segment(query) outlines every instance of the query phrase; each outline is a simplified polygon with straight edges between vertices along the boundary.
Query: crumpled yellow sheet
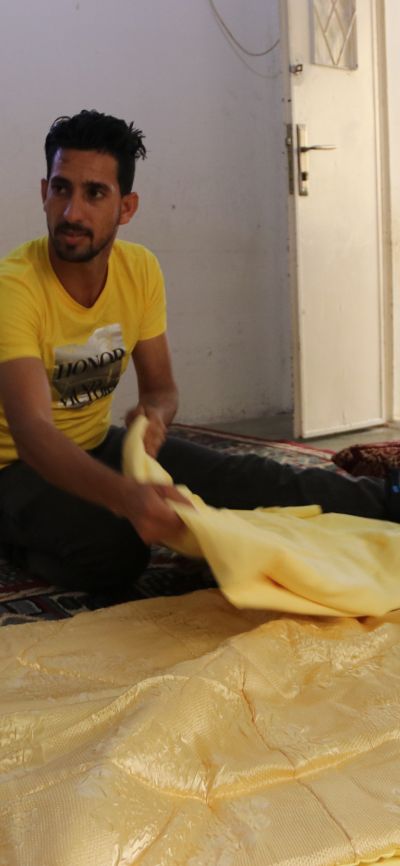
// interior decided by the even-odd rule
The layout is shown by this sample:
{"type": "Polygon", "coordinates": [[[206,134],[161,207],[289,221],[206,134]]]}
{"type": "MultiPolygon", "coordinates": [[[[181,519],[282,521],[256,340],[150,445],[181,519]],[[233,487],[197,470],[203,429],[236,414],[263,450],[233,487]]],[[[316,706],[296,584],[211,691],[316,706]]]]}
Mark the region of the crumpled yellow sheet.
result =
{"type": "Polygon", "coordinates": [[[393,866],[400,851],[400,613],[388,615],[385,620],[319,619],[237,610],[215,589],[176,598],[153,599],[79,615],[70,620],[1,628],[0,634],[0,866],[295,866],[348,866],[387,858],[393,866]]]}
{"type": "MultiPolygon", "coordinates": [[[[400,608],[400,526],[394,523],[338,514],[321,514],[320,507],[260,509],[252,511],[234,511],[209,507],[185,487],[178,487],[195,506],[191,508],[170,501],[186,526],[186,534],[174,542],[174,548],[190,556],[202,556],[207,560],[220,587],[228,599],[238,607],[252,607],[306,614],[343,616],[382,615],[391,610],[400,608]]],[[[135,477],[139,481],[172,484],[171,476],[144,450],[143,439],[148,422],[144,416],[139,416],[127,433],[124,449],[124,472],[135,477]]]]}

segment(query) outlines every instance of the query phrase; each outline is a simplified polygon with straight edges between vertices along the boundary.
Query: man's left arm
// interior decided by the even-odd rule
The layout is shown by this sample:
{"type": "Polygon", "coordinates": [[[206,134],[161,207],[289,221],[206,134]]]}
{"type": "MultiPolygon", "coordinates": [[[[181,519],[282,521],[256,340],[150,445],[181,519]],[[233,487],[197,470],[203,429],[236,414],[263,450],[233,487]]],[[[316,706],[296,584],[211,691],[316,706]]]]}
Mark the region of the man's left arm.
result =
{"type": "Polygon", "coordinates": [[[125,419],[128,426],[139,414],[144,414],[150,422],[145,439],[145,446],[148,453],[155,457],[166,437],[167,428],[174,418],[178,404],[178,394],[172,370],[171,358],[166,333],[137,343],[132,353],[138,383],[139,401],[137,407],[128,412],[125,419]]]}

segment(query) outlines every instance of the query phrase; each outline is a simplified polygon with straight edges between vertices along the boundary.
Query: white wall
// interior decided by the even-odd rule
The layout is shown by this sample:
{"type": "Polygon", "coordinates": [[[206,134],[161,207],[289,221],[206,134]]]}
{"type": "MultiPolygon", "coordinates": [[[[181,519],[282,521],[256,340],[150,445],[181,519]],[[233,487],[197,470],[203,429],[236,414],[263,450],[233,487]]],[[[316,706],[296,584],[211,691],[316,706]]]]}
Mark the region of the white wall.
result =
{"type": "MultiPolygon", "coordinates": [[[[0,1],[1,159],[2,220],[0,226],[0,254],[45,230],[39,198],[39,178],[44,174],[43,139],[54,117],[92,107],[134,121],[145,132],[149,160],[138,165],[136,188],[142,198],[139,214],[122,236],[147,244],[159,256],[168,286],[170,339],[181,396],[180,420],[197,422],[255,416],[291,409],[290,315],[286,271],[286,190],[279,48],[263,58],[244,60],[226,41],[206,0],[36,0],[31,5],[26,0],[0,1]]],[[[278,0],[217,0],[218,7],[236,36],[253,51],[272,45],[278,35],[278,0]]],[[[132,383],[123,383],[117,404],[117,416],[132,402],[132,383]]]]}
{"type": "Polygon", "coordinates": [[[389,162],[390,184],[391,230],[393,298],[393,414],[395,419],[400,419],[400,157],[400,105],[399,101],[400,57],[399,47],[400,37],[400,5],[398,0],[385,0],[386,38],[389,130],[389,162]]]}

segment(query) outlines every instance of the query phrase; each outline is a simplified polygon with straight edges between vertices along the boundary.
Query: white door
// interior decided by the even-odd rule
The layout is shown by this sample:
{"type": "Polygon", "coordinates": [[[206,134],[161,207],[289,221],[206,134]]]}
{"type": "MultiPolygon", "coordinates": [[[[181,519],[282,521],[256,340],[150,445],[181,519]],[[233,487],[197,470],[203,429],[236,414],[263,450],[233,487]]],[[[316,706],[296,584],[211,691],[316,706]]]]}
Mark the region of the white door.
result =
{"type": "Polygon", "coordinates": [[[382,156],[380,149],[378,67],[377,51],[379,27],[376,17],[381,3],[376,0],[284,0],[290,66],[288,103],[293,136],[294,190],[290,198],[292,217],[291,257],[294,287],[296,367],[295,425],[297,434],[305,437],[375,425],[386,420],[385,284],[383,262],[382,223],[382,156]],[[302,151],[304,179],[303,195],[299,194],[298,146],[329,146],[333,148],[302,151]]]}

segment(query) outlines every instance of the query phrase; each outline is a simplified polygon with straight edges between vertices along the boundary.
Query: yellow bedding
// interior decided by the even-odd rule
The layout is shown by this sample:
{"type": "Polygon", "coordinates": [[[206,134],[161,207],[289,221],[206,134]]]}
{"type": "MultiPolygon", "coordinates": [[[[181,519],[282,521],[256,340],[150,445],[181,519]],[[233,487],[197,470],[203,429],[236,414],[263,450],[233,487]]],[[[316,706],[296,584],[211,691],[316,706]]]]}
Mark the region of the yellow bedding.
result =
{"type": "MultiPolygon", "coordinates": [[[[225,594],[247,608],[239,611],[216,589],[180,597],[153,599],[80,615],[70,620],[2,628],[0,639],[0,866],[318,866],[352,866],[385,860],[394,866],[400,855],[400,611],[355,620],[350,613],[387,610],[399,600],[399,528],[370,521],[323,520],[323,515],[303,517],[278,511],[230,515],[209,509],[195,498],[196,509],[178,508],[188,528],[183,549],[207,556],[225,594]],[[263,607],[278,608],[292,613],[268,613],[263,607]],[[298,615],[326,611],[327,617],[298,615]]],[[[144,427],[141,423],[127,446],[127,471],[159,473],[162,469],[148,461],[140,445],[144,427]],[[134,451],[137,468],[128,463],[134,451]]]]}
{"type": "MultiPolygon", "coordinates": [[[[249,511],[231,511],[209,507],[185,487],[180,489],[193,504],[193,508],[171,502],[186,526],[186,535],[174,543],[175,548],[191,556],[203,556],[208,562],[220,587],[228,599],[238,607],[255,607],[304,614],[354,616],[371,615],[380,616],[391,610],[400,608],[400,526],[393,523],[339,514],[321,514],[319,507],[260,509],[249,511]]],[[[146,453],[143,446],[143,438],[148,421],[141,415],[130,429],[125,441],[124,456],[124,471],[140,481],[171,484],[172,479],[159,464],[146,453]]]]}
{"type": "Polygon", "coordinates": [[[238,611],[215,589],[176,598],[153,599],[81,615],[69,620],[0,629],[0,863],[4,866],[221,866],[348,866],[400,855],[400,614],[391,614],[384,620],[324,619],[266,614],[261,611],[238,611]]]}

